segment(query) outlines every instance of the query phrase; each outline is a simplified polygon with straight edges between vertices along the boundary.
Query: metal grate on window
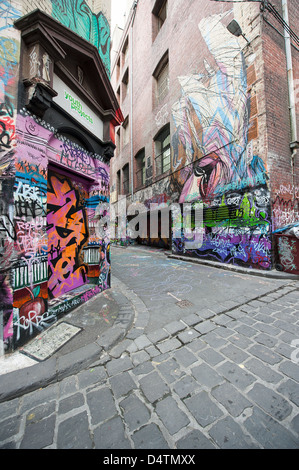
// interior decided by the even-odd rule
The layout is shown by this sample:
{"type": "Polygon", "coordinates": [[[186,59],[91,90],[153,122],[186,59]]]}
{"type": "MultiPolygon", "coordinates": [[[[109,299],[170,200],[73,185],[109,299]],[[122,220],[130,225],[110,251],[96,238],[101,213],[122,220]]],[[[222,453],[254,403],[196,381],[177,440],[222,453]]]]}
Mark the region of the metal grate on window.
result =
{"type": "Polygon", "coordinates": [[[166,96],[169,90],[169,83],[168,68],[168,64],[166,64],[159,75],[157,79],[157,98],[159,102],[163,101],[163,100],[166,96]]]}

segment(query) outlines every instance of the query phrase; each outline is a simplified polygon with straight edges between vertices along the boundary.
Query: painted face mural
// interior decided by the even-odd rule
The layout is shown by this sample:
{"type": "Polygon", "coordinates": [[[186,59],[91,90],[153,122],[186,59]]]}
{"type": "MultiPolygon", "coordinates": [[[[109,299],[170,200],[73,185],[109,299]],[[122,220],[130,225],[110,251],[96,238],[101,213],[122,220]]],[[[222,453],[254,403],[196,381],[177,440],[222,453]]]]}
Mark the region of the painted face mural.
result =
{"type": "Polygon", "coordinates": [[[48,198],[47,221],[48,245],[48,265],[49,275],[48,286],[50,298],[57,297],[77,287],[81,286],[87,282],[87,267],[83,262],[82,253],[83,247],[87,244],[89,236],[84,198],[80,197],[79,191],[75,189],[71,181],[66,177],[49,171],[48,180],[48,198]]]}
{"type": "MultiPolygon", "coordinates": [[[[182,99],[173,106],[172,114],[177,129],[178,143],[183,147],[184,151],[181,155],[190,165],[189,174],[185,182],[180,201],[183,202],[199,194],[204,201],[218,194],[222,186],[233,182],[237,185],[244,178],[252,176],[250,169],[250,163],[247,153],[249,117],[249,99],[247,91],[246,66],[238,39],[231,35],[221,22],[221,15],[216,15],[203,19],[199,24],[199,29],[209,49],[213,63],[213,68],[209,62],[210,58],[204,60],[204,69],[202,73],[178,77],[182,90],[182,99]]],[[[177,168],[182,160],[178,159],[176,164],[177,168]]]]}
{"type": "Polygon", "coordinates": [[[266,170],[262,158],[254,154],[248,137],[250,122],[250,96],[248,91],[246,64],[238,38],[230,34],[222,21],[228,13],[203,18],[199,24],[199,30],[211,55],[205,58],[201,73],[178,77],[182,92],[181,99],[172,106],[172,115],[175,126],[175,132],[173,138],[173,168],[177,170],[172,182],[173,186],[180,193],[179,203],[200,201],[204,204],[203,216],[205,230],[202,247],[192,251],[184,249],[184,239],[174,240],[174,250],[195,256],[213,258],[223,262],[267,268],[271,267],[270,214],[270,204],[266,170]]]}

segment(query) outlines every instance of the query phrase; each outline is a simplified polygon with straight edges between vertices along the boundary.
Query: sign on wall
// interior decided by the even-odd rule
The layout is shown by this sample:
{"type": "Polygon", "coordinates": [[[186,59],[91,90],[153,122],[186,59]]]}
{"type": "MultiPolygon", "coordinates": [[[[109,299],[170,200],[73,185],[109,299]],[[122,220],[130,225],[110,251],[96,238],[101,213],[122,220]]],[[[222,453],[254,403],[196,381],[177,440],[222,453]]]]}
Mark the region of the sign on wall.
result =
{"type": "Polygon", "coordinates": [[[103,138],[103,121],[99,117],[83,100],[79,98],[77,94],[66,85],[58,76],[54,74],[54,79],[53,84],[55,91],[59,94],[53,100],[60,106],[70,115],[84,127],[90,131],[94,135],[98,138],[102,140],[103,138]]]}

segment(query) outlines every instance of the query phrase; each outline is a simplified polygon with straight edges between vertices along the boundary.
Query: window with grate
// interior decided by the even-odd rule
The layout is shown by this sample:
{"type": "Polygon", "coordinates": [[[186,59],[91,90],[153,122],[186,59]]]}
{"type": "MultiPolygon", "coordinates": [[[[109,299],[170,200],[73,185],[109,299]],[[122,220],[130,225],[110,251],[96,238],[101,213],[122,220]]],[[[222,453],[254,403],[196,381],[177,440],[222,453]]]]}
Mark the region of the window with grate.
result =
{"type": "Polygon", "coordinates": [[[123,136],[122,141],[123,147],[127,145],[129,142],[129,118],[127,117],[123,123],[122,128],[123,128],[122,131],[123,136]]]}
{"type": "Polygon", "coordinates": [[[116,181],[117,187],[117,196],[121,195],[121,173],[119,169],[117,172],[117,183],[116,181]]]}
{"type": "Polygon", "coordinates": [[[123,171],[123,182],[122,187],[123,191],[123,195],[127,195],[129,192],[129,164],[126,164],[123,168],[122,173],[123,171]]]}
{"type": "Polygon", "coordinates": [[[170,157],[171,153],[170,146],[170,126],[168,123],[159,133],[154,139],[155,145],[155,161],[156,175],[158,176],[170,170],[171,162],[170,157]]]}
{"type": "Polygon", "coordinates": [[[168,93],[169,89],[169,68],[168,51],[166,51],[159,62],[153,74],[154,79],[155,93],[156,100],[155,101],[154,106],[162,103],[168,93]]]}
{"type": "Polygon", "coordinates": [[[155,39],[165,22],[167,17],[167,0],[156,0],[152,12],[152,34],[153,42],[155,39]]]}
{"type": "Polygon", "coordinates": [[[116,147],[115,152],[115,156],[118,156],[120,153],[121,148],[120,147],[120,129],[118,129],[116,133],[116,139],[115,143],[116,147]]]}
{"type": "Polygon", "coordinates": [[[157,15],[158,21],[158,29],[160,30],[164,23],[166,19],[167,15],[167,0],[165,0],[162,5],[157,15]]]}
{"type": "Polygon", "coordinates": [[[137,188],[144,185],[146,181],[146,164],[145,149],[142,149],[137,153],[135,158],[136,162],[136,186],[137,188]]]}
{"type": "Polygon", "coordinates": [[[123,76],[122,81],[122,102],[123,102],[127,95],[129,79],[129,69],[127,68],[123,76]]]}
{"type": "Polygon", "coordinates": [[[163,68],[157,78],[157,100],[160,104],[163,101],[167,94],[169,89],[168,65],[168,63],[167,62],[163,68]]]}

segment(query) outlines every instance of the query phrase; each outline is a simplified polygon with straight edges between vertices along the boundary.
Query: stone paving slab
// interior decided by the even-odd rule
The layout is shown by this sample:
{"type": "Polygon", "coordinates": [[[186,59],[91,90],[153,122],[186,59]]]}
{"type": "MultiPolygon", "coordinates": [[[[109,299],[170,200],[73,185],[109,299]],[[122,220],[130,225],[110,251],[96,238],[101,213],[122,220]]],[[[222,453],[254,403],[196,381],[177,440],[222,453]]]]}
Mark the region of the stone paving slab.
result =
{"type": "MultiPolygon", "coordinates": [[[[209,311],[208,317],[189,311],[179,320],[173,320],[158,329],[141,327],[138,321],[138,305],[144,324],[149,318],[149,311],[144,302],[132,291],[128,290],[128,297],[136,309],[135,321],[127,334],[111,338],[110,344],[91,355],[88,362],[81,361],[81,369],[67,369],[68,359],[64,359],[61,373],[57,374],[57,361],[53,360],[47,373],[41,366],[40,373],[45,380],[42,385],[28,371],[22,373],[33,380],[35,388],[19,390],[17,395],[11,395],[0,386],[2,397],[0,404],[0,449],[125,449],[169,449],[299,449],[299,363],[295,345],[299,338],[299,287],[297,282],[291,281],[269,292],[268,286],[255,300],[243,298],[243,303],[228,302],[224,308],[209,311]],[[49,375],[53,377],[53,382],[49,381],[49,375]]],[[[9,380],[9,373],[2,377],[9,380]]],[[[76,355],[79,362],[80,350],[76,355]]]]}
{"type": "MultiPolygon", "coordinates": [[[[280,312],[268,303],[268,314],[275,326],[274,335],[261,338],[260,325],[260,311],[264,304],[261,296],[260,303],[250,317],[252,320],[247,338],[244,331],[240,331],[240,318],[231,317],[228,328],[216,316],[209,318],[209,328],[203,328],[197,337],[186,343],[180,340],[180,334],[193,330],[193,321],[180,324],[171,323],[165,327],[166,334],[138,335],[137,340],[125,338],[110,350],[103,352],[109,356],[100,365],[98,360],[80,372],[64,378],[59,382],[14,399],[0,403],[0,448],[95,449],[265,449],[275,448],[299,449],[299,364],[279,352],[296,336],[296,329],[288,328],[287,337],[285,326],[278,317],[280,312]],[[154,349],[160,353],[151,357],[145,352],[146,347],[154,349]],[[239,348],[234,339],[242,340],[242,336],[249,341],[239,348]],[[116,347],[121,352],[119,357],[115,357],[116,347]],[[131,348],[135,342],[137,348],[131,348]]],[[[299,326],[298,308],[299,298],[297,286],[293,285],[292,290],[285,290],[279,299],[290,306],[289,313],[294,326],[299,326]]],[[[205,324],[207,320],[201,320],[195,326],[205,324]]],[[[244,319],[249,314],[244,311],[244,319]]],[[[229,310],[224,314],[229,317],[229,310]]]]}

